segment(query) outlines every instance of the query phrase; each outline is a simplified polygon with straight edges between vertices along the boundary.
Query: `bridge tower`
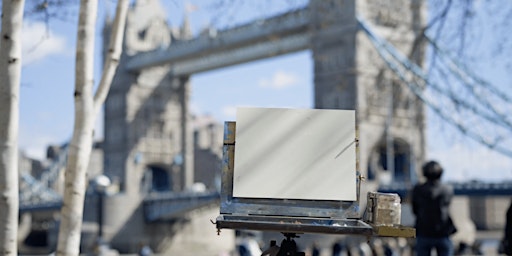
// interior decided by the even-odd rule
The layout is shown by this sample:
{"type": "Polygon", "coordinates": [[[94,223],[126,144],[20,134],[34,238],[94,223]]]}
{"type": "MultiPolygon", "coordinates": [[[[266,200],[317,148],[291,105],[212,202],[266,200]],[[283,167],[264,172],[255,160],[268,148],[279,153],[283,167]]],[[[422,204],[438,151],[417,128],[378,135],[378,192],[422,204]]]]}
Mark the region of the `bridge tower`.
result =
{"type": "Polygon", "coordinates": [[[370,23],[378,33],[418,64],[422,64],[424,55],[422,47],[415,45],[415,39],[426,19],[426,8],[423,0],[393,0],[377,1],[365,0],[361,1],[347,0],[311,0],[311,27],[312,39],[311,46],[314,65],[314,95],[315,108],[326,109],[357,109],[357,122],[360,141],[360,170],[367,178],[386,184],[393,182],[408,182],[416,178],[416,170],[424,162],[425,134],[425,120],[423,104],[413,94],[385,64],[364,33],[358,28],[357,15],[361,16],[370,23]]]}
{"type": "MultiPolygon", "coordinates": [[[[179,255],[189,253],[194,254],[194,250],[226,250],[225,247],[233,247],[234,237],[229,232],[221,238],[217,237],[213,229],[209,232],[195,233],[209,224],[201,221],[216,218],[218,210],[214,205],[186,213],[162,223],[148,223],[144,218],[143,200],[150,192],[181,192],[192,185],[194,179],[193,172],[194,136],[191,124],[191,115],[188,107],[190,91],[189,76],[174,76],[167,64],[138,71],[130,71],[125,67],[126,59],[139,53],[166,49],[172,43],[187,40],[191,35],[187,19],[181,29],[169,27],[167,16],[160,0],[136,0],[130,8],[127,18],[123,54],[110,91],[105,103],[104,130],[104,173],[111,178],[118,191],[104,199],[104,239],[122,252],[134,253],[141,244],[149,245],[156,251],[179,255]]],[[[108,49],[109,25],[107,21],[104,33],[105,37],[104,50],[108,49]]]]}
{"type": "MultiPolygon", "coordinates": [[[[144,192],[151,190],[162,191],[181,191],[184,187],[192,184],[193,156],[192,142],[193,134],[190,128],[190,119],[188,107],[190,85],[188,76],[175,77],[169,71],[168,64],[143,70],[139,72],[128,72],[124,66],[125,62],[121,61],[105,105],[105,153],[104,170],[114,181],[119,187],[120,191],[130,194],[144,192]]],[[[167,23],[167,16],[159,1],[151,0],[137,0],[132,7],[127,19],[124,48],[122,59],[138,53],[167,48],[171,41],[180,40],[182,35],[187,36],[189,32],[170,29],[167,23]]]]}

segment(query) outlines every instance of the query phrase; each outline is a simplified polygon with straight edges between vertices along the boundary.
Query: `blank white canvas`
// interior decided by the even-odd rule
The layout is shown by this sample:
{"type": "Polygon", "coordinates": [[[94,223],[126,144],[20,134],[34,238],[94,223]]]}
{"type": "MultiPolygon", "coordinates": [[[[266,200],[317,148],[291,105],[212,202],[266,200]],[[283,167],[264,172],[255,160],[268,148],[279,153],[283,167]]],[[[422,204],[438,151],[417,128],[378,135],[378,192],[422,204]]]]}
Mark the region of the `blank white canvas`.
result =
{"type": "Polygon", "coordinates": [[[356,201],[356,158],[355,111],[351,110],[291,109],[268,108],[237,108],[233,191],[233,197],[320,200],[331,200],[356,201]]]}

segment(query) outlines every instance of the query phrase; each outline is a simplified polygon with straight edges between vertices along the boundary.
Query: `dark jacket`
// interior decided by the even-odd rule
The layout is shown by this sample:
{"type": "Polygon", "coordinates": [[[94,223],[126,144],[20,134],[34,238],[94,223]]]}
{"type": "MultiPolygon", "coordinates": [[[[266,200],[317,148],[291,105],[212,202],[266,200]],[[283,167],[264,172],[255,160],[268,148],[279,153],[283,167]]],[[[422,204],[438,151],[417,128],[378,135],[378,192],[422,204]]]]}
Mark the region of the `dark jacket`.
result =
{"type": "Polygon", "coordinates": [[[428,181],[425,183],[416,185],[413,190],[412,195],[412,200],[413,212],[416,216],[416,232],[417,236],[437,238],[446,237],[456,232],[456,230],[449,213],[449,207],[453,194],[453,188],[438,181],[428,181]]]}
{"type": "Polygon", "coordinates": [[[506,216],[506,223],[504,231],[504,238],[500,250],[501,253],[505,253],[507,255],[512,255],[512,200],[511,203],[507,211],[506,216]]]}

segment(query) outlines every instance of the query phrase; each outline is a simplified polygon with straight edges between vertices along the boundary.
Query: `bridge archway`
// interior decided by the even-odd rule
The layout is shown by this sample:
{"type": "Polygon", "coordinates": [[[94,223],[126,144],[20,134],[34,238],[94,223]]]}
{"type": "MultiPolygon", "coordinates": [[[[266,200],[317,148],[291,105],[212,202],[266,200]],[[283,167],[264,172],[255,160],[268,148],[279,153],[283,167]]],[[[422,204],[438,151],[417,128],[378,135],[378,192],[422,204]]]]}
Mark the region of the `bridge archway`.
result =
{"type": "Polygon", "coordinates": [[[172,180],[172,175],[170,175],[170,171],[162,165],[152,164],[145,167],[140,184],[140,193],[162,192],[166,192],[173,191],[172,180]]]}
{"type": "Polygon", "coordinates": [[[375,180],[382,184],[388,184],[397,182],[402,183],[416,182],[415,164],[413,151],[411,145],[405,140],[401,138],[393,138],[392,152],[389,152],[386,146],[386,141],[384,137],[372,149],[370,154],[368,166],[368,178],[371,180],[375,180]],[[392,165],[389,164],[387,154],[391,153],[393,161],[392,165]]]}

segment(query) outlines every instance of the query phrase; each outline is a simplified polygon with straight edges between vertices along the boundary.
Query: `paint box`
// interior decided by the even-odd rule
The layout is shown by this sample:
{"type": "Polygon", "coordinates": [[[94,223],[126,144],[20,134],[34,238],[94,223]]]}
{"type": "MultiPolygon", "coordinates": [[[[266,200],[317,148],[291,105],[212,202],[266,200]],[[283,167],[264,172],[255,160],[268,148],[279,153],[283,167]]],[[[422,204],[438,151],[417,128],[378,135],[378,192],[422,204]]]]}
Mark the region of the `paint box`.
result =
{"type": "Polygon", "coordinates": [[[393,226],[400,225],[401,215],[401,207],[400,198],[398,194],[390,193],[368,192],[367,197],[367,204],[365,216],[365,221],[371,224],[379,226],[393,226]]]}

